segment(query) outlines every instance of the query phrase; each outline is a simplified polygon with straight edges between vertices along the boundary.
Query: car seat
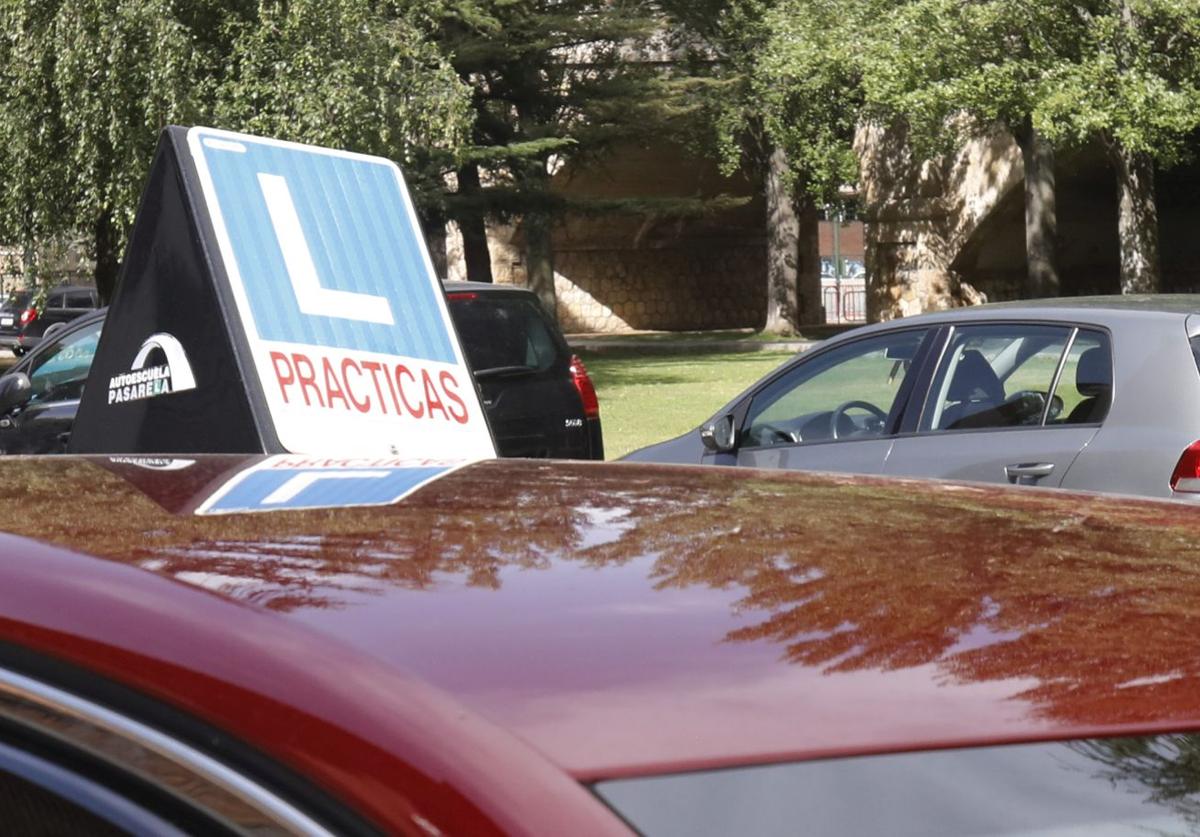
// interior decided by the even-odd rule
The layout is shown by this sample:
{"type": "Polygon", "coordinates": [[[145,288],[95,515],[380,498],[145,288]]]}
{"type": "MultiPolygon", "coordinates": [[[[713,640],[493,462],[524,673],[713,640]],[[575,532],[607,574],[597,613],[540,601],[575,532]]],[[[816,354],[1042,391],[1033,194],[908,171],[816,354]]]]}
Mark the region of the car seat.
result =
{"type": "Polygon", "coordinates": [[[971,416],[999,406],[1004,400],[1004,390],[1003,385],[989,363],[978,350],[970,349],[964,351],[956,367],[947,397],[950,404],[944,411],[940,425],[941,429],[954,429],[971,416]]]}
{"type": "Polygon", "coordinates": [[[1081,354],[1076,370],[1076,388],[1084,398],[1072,410],[1065,422],[1070,424],[1098,422],[1103,418],[1111,401],[1112,387],[1111,359],[1107,348],[1103,346],[1094,346],[1081,354]]]}

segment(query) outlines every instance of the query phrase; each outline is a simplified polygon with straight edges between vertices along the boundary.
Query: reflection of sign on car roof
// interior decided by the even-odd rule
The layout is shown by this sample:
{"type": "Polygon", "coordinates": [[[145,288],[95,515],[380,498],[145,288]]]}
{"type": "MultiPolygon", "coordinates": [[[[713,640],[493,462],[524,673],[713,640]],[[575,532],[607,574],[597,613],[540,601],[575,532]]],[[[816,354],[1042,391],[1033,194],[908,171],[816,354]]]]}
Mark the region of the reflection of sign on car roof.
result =
{"type": "Polygon", "coordinates": [[[351,434],[334,449],[448,455],[492,455],[491,441],[437,281],[430,267],[415,214],[398,168],[384,159],[194,128],[187,137],[258,375],[283,448],[296,451],[328,450],[332,434],[351,434]]]}
{"type": "Polygon", "coordinates": [[[371,459],[367,458],[338,460],[307,456],[284,455],[269,458],[238,474],[217,489],[197,507],[196,514],[205,515],[252,511],[292,510],[329,507],[383,505],[396,502],[434,480],[468,463],[430,460],[371,459]]]}

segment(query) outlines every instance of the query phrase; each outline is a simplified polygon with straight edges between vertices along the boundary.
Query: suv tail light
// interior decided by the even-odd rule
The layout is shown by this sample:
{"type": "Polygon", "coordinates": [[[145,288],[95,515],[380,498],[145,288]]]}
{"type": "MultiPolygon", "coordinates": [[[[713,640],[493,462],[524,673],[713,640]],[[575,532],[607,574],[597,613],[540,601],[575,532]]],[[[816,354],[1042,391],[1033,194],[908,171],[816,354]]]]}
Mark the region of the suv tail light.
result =
{"type": "Polygon", "coordinates": [[[30,307],[22,311],[19,318],[19,323],[21,326],[25,326],[33,322],[38,318],[38,314],[36,308],[30,307]]]}
{"type": "Polygon", "coordinates": [[[1200,439],[1190,445],[1182,454],[1171,477],[1170,486],[1173,491],[1189,493],[1200,493],[1200,439]]]}
{"type": "Polygon", "coordinates": [[[569,368],[572,380],[580,396],[583,405],[585,416],[589,418],[599,418],[599,407],[598,400],[594,386],[583,363],[577,355],[572,355],[569,368]]]}

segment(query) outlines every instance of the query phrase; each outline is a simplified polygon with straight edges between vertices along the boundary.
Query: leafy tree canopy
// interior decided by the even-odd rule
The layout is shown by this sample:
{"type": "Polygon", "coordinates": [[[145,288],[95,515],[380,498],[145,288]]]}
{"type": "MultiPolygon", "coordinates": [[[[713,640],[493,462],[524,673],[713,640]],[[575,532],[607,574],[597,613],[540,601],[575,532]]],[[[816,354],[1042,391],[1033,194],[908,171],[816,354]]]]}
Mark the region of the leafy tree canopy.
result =
{"type": "Polygon", "coordinates": [[[0,240],[34,246],[51,238],[84,237],[93,243],[101,294],[110,294],[118,262],[160,131],[166,124],[206,124],[377,153],[402,161],[426,185],[437,180],[426,169],[436,149],[454,150],[470,123],[466,93],[446,59],[431,45],[428,23],[406,4],[353,0],[297,0],[253,3],[246,0],[6,0],[0,7],[0,171],[6,187],[0,195],[0,240]]]}
{"type": "Polygon", "coordinates": [[[1173,165],[1189,156],[1188,136],[1200,125],[1200,3],[1195,0],[1110,0],[1076,8],[1079,43],[1075,54],[1061,55],[1049,70],[1035,114],[1035,123],[1046,136],[1062,144],[1079,144],[1097,136],[1135,153],[1146,153],[1162,165],[1173,165]]]}

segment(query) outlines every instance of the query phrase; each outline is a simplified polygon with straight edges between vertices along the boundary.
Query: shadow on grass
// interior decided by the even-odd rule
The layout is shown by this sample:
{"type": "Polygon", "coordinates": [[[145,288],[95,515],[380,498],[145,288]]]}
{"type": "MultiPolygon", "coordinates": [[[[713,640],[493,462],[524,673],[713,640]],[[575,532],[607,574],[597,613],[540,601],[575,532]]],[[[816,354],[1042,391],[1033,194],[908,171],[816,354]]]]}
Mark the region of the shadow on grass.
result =
{"type": "Polygon", "coordinates": [[[753,342],[763,344],[783,341],[804,340],[819,341],[859,326],[859,324],[829,324],[823,325],[803,326],[796,334],[787,336],[748,329],[705,331],[661,332],[641,332],[629,334],[609,334],[567,335],[568,343],[576,337],[620,352],[622,344],[642,344],[668,350],[674,344],[681,344],[680,351],[694,348],[690,344],[700,342],[712,345],[711,351],[735,351],[734,347],[720,344],[735,342],[753,342]]]}

